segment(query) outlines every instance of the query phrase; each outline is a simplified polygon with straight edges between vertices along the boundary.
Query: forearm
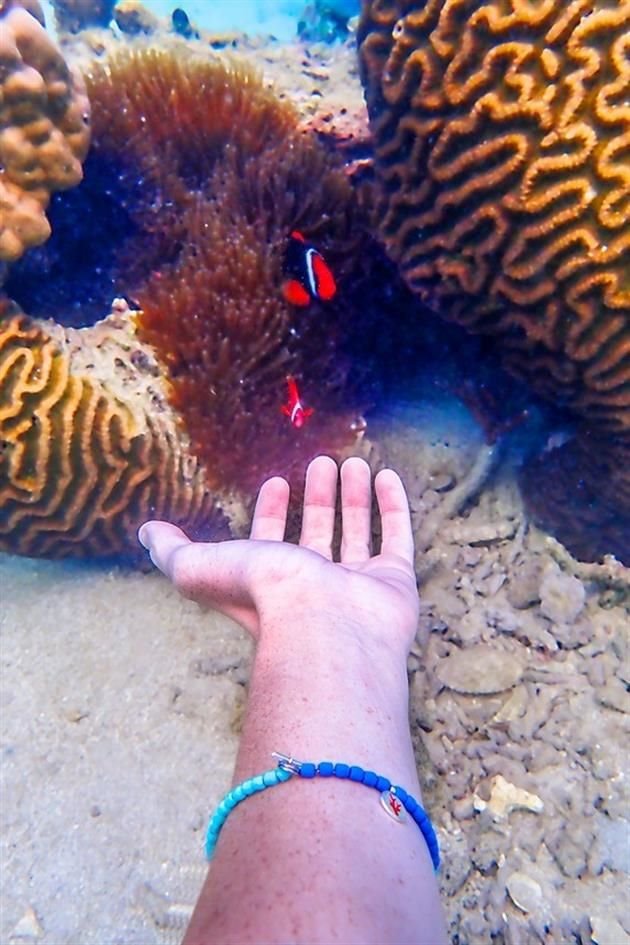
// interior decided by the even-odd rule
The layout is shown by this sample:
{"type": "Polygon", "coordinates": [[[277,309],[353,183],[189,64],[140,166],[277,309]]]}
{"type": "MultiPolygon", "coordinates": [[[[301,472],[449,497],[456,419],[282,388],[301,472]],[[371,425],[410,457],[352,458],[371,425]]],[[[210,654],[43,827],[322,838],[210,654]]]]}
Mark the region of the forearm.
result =
{"type": "MultiPolygon", "coordinates": [[[[412,819],[399,825],[382,810],[378,793],[362,785],[333,778],[306,780],[294,776],[290,781],[250,797],[233,811],[224,827],[203,894],[185,940],[186,945],[271,942],[382,943],[426,942],[435,945],[443,941],[442,920],[430,858],[422,835],[412,819]]],[[[272,751],[277,750],[308,761],[341,761],[377,771],[419,798],[419,788],[408,726],[406,669],[403,659],[376,661],[319,616],[293,623],[290,637],[263,633],[254,661],[247,711],[235,773],[236,782],[273,767],[272,751]]]]}

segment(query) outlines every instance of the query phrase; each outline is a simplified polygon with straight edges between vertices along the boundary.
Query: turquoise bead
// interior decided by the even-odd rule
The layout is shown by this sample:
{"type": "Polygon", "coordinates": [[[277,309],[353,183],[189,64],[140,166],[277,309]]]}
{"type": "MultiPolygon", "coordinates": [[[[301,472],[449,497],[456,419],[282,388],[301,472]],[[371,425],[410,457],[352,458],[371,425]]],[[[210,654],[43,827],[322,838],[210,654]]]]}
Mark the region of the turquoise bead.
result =
{"type": "MultiPolygon", "coordinates": [[[[279,765],[275,768],[246,780],[234,788],[222,799],[210,821],[207,832],[205,848],[207,860],[211,859],[221,830],[230,812],[246,797],[289,780],[295,772],[279,765]]],[[[303,777],[310,778],[315,776],[347,778],[382,792],[392,790],[392,784],[388,779],[371,771],[366,771],[359,766],[349,766],[345,764],[324,761],[317,764],[310,762],[302,762],[298,771],[303,777]]],[[[439,867],[440,857],[438,841],[428,815],[417,801],[400,786],[394,786],[393,790],[421,831],[426,842],[436,871],[439,867]]]]}

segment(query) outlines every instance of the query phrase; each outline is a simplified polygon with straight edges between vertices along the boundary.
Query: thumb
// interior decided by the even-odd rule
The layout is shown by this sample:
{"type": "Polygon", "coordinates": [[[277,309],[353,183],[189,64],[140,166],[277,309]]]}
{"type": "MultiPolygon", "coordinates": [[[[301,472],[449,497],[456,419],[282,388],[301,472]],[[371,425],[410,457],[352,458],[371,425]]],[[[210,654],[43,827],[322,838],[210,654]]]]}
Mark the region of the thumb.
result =
{"type": "Polygon", "coordinates": [[[232,615],[234,607],[251,606],[251,595],[247,573],[247,541],[228,541],[212,543],[192,542],[179,527],[167,522],[149,521],[139,528],[138,539],[149,552],[151,559],[157,568],[169,578],[182,595],[201,604],[219,609],[232,615]]]}
{"type": "Polygon", "coordinates": [[[152,561],[156,567],[166,575],[172,577],[169,567],[173,562],[174,555],[177,550],[192,544],[183,531],[178,527],[170,523],[161,521],[149,521],[140,526],[138,533],[138,540],[149,553],[152,561]]]}

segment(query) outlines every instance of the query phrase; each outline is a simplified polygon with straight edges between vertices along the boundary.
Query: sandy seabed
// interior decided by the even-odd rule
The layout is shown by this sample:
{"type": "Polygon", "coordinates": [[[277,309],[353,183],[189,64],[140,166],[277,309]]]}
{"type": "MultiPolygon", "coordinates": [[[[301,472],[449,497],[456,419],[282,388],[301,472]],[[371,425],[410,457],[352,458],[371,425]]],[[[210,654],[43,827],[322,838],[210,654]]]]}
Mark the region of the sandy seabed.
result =
{"type": "MultiPolygon", "coordinates": [[[[528,525],[515,484],[510,448],[485,446],[463,409],[420,404],[381,415],[370,427],[376,461],[396,466],[409,488],[417,539],[422,608],[418,637],[409,659],[412,731],[427,804],[437,828],[443,852],[442,887],[453,945],[594,943],[616,945],[630,942],[627,738],[629,713],[627,641],[630,573],[612,560],[598,566],[578,564],[558,545],[528,525]]],[[[179,941],[204,875],[203,840],[208,815],[230,783],[251,657],[250,641],[238,627],[181,599],[159,575],[0,556],[1,751],[1,944],[149,945],[179,941]]]]}

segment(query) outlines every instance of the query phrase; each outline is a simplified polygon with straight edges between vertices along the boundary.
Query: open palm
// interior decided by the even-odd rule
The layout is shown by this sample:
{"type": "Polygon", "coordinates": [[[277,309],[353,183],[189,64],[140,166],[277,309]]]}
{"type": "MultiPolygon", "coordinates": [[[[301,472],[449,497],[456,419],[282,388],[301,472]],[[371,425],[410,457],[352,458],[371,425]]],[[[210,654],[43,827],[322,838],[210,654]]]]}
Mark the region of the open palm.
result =
{"type": "Polygon", "coordinates": [[[333,561],[333,539],[338,473],[334,460],[322,455],[311,462],[306,473],[301,536],[298,546],[284,541],[290,490],[286,481],[278,476],[265,481],[259,492],[249,539],[211,543],[191,542],[179,528],[166,522],[151,521],[141,527],[139,537],[157,567],[167,576],[184,596],[217,610],[238,621],[257,639],[268,618],[313,607],[329,613],[332,620],[339,611],[365,634],[372,637],[387,634],[382,643],[409,648],[417,628],[418,598],[413,565],[414,551],[408,503],[403,484],[394,470],[384,469],[375,478],[375,488],[382,529],[381,552],[371,555],[371,473],[367,463],[356,456],[345,461],[340,469],[342,528],[339,562],[333,561]]]}

